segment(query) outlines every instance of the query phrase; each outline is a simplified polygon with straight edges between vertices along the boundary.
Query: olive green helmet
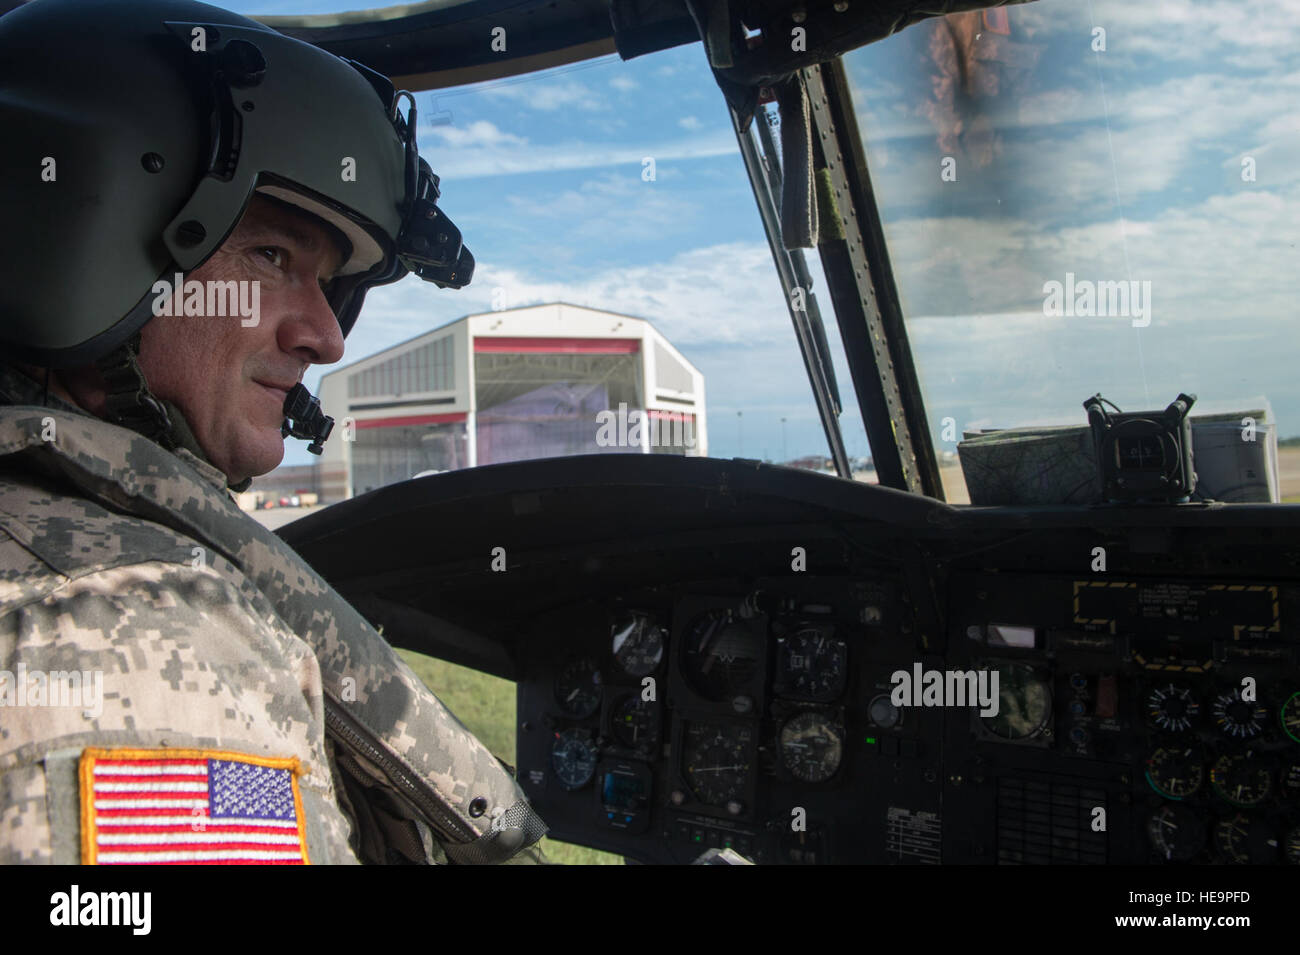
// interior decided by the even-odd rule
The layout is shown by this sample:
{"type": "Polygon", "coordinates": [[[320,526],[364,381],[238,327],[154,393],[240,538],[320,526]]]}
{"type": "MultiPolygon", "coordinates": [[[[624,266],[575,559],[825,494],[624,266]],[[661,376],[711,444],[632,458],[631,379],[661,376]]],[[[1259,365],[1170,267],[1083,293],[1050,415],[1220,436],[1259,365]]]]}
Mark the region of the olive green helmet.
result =
{"type": "Polygon", "coordinates": [[[473,261],[457,230],[437,206],[438,179],[416,152],[414,99],[371,70],[216,7],[187,0],[36,0],[0,18],[0,125],[7,143],[0,153],[0,355],[51,368],[93,363],[130,339],[151,318],[154,282],[200,266],[232,232],[255,192],[297,205],[332,225],[347,238],[352,250],[327,293],[344,335],[351,331],[367,288],[395,281],[411,270],[442,287],[462,287],[472,277],[473,261]]]}

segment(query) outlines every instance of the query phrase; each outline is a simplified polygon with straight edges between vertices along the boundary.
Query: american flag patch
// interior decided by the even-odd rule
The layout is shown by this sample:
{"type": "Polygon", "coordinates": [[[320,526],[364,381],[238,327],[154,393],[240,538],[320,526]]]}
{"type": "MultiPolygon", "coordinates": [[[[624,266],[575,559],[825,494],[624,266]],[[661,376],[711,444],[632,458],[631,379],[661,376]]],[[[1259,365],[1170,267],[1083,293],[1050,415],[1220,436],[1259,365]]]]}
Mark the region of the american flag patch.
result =
{"type": "Polygon", "coordinates": [[[88,864],[308,864],[299,782],[300,764],[296,758],[265,758],[224,751],[164,749],[89,749],[84,750],[80,762],[82,862],[88,864]]]}

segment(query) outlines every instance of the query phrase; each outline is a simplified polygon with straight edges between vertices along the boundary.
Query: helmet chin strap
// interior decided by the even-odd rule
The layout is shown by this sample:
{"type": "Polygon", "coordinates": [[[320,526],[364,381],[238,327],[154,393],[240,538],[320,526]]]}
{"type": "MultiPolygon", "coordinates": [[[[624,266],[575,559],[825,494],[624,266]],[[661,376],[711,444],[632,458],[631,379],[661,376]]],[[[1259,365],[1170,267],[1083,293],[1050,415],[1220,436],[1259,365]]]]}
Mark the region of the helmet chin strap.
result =
{"type": "MultiPolygon", "coordinates": [[[[110,422],[137,432],[171,451],[184,447],[203,461],[212,464],[177,406],[168,400],[159,398],[151,392],[139,363],[140,332],[95,363],[107,386],[104,418],[110,422]]],[[[312,440],[308,450],[317,455],[322,453],[322,444],[332,432],[334,419],[321,411],[319,401],[300,382],[289,392],[285,402],[281,435],[312,440]]],[[[247,490],[251,483],[251,477],[227,486],[236,493],[247,490]]]]}

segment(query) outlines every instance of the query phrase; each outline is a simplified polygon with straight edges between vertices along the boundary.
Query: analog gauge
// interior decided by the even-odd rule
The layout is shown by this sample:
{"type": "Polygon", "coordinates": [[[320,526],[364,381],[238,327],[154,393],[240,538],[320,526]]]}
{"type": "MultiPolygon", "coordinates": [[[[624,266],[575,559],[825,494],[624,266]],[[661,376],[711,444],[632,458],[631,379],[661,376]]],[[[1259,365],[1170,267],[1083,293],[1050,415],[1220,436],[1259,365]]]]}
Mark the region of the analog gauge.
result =
{"type": "Polygon", "coordinates": [[[758,670],[763,651],[763,640],[748,621],[739,618],[729,609],[718,608],[700,615],[691,622],[686,631],[683,662],[683,675],[694,690],[708,700],[721,701],[746,688],[758,670]]]}
{"type": "Polygon", "coordinates": [[[653,750],[659,739],[659,713],[657,704],[645,700],[638,694],[631,694],[620,701],[610,714],[611,732],[617,741],[624,746],[646,752],[653,750]]]}
{"type": "Polygon", "coordinates": [[[752,731],[749,727],[706,723],[688,723],[685,728],[683,752],[683,769],[691,790],[701,802],[715,806],[723,806],[744,794],[750,770],[752,731]]]}
{"type": "Polygon", "coordinates": [[[1146,780],[1157,793],[1168,799],[1181,800],[1195,793],[1201,787],[1204,777],[1204,755],[1197,747],[1183,746],[1171,746],[1156,749],[1146,760],[1146,780]]]}
{"type": "Polygon", "coordinates": [[[844,688],[847,666],[847,645],[844,640],[830,635],[827,628],[806,627],[778,641],[778,673],[775,690],[782,695],[814,701],[827,702],[838,698],[844,688]]]}
{"type": "Polygon", "coordinates": [[[874,724],[883,728],[892,728],[901,724],[902,720],[902,710],[892,702],[890,695],[882,694],[873,698],[869,703],[868,712],[869,717],[874,724]]]}
{"type": "Polygon", "coordinates": [[[638,613],[630,613],[617,619],[612,628],[612,652],[617,665],[627,674],[636,677],[644,677],[655,671],[663,657],[665,644],[664,631],[649,615],[638,613]]]}
{"type": "Polygon", "coordinates": [[[1147,834],[1154,850],[1163,859],[1173,862],[1185,862],[1197,855],[1205,844],[1206,834],[1204,825],[1192,810],[1185,806],[1165,805],[1152,815],[1147,824],[1147,834]]]}
{"type": "Polygon", "coordinates": [[[1215,723],[1227,736],[1237,739],[1247,739],[1255,737],[1262,732],[1267,716],[1267,709],[1262,703],[1243,701],[1237,694],[1229,692],[1218,695],[1214,700],[1212,710],[1215,723]]]}
{"type": "Polygon", "coordinates": [[[820,713],[806,712],[792,718],[784,724],[779,735],[779,745],[782,762],[793,776],[805,782],[820,783],[830,779],[839,768],[843,750],[843,731],[820,713]]]}
{"type": "Polygon", "coordinates": [[[999,706],[997,715],[981,717],[982,723],[988,731],[999,737],[1010,740],[1024,739],[1038,735],[1047,728],[1052,713],[1052,699],[1050,687],[1030,666],[1019,663],[1002,663],[996,667],[999,674],[999,706]]]}
{"type": "Polygon", "coordinates": [[[1256,865],[1271,864],[1276,861],[1277,843],[1271,827],[1260,820],[1252,820],[1240,813],[1231,818],[1220,821],[1213,832],[1215,845],[1226,859],[1233,864],[1249,864],[1256,865]]]}
{"type": "Polygon", "coordinates": [[[1289,830],[1286,836],[1284,849],[1286,861],[1290,864],[1296,865],[1300,865],[1300,824],[1289,830]]]}
{"type": "Polygon", "coordinates": [[[572,790],[585,786],[594,776],[598,754],[588,732],[583,730],[572,729],[556,735],[551,754],[551,765],[557,777],[565,788],[572,790]]]}
{"type": "Polygon", "coordinates": [[[1168,732],[1182,732],[1188,730],[1196,721],[1201,707],[1188,688],[1170,683],[1153,689],[1147,697],[1146,706],[1147,717],[1152,726],[1168,732]]]}
{"type": "Polygon", "coordinates": [[[1269,796],[1271,789],[1271,775],[1267,766],[1247,756],[1226,755],[1219,758],[1212,767],[1210,774],[1212,788],[1224,800],[1236,806],[1251,807],[1259,805],[1269,796]]]}
{"type": "Polygon", "coordinates": [[[566,665],[557,678],[555,686],[555,696],[561,710],[565,715],[575,719],[581,719],[589,716],[596,712],[600,705],[601,697],[601,677],[595,663],[586,659],[578,659],[566,665]]]}
{"type": "Polygon", "coordinates": [[[1283,730],[1293,741],[1300,742],[1300,691],[1296,691],[1286,700],[1280,709],[1280,718],[1283,730]]]}

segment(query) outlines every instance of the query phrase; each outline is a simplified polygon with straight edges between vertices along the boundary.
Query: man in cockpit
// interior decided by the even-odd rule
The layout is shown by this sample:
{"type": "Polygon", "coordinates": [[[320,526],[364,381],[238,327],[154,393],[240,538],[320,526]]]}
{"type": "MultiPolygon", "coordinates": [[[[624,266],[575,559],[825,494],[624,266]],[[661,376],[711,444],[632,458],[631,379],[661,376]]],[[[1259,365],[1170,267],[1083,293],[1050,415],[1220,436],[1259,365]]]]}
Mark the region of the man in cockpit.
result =
{"type": "Polygon", "coordinates": [[[338,362],[367,290],[414,272],[444,288],[465,285],[474,262],[437,204],[438,180],[415,150],[414,113],[382,76],[223,10],[186,0],[36,0],[0,19],[0,120],[9,143],[0,159],[4,296],[0,338],[0,784],[0,862],[540,862],[536,844],[545,830],[509,773],[436,699],[365,620],[283,543],[238,509],[229,493],[280,464],[286,433],[323,442],[332,424],[300,383],[309,364],[338,362]]]}

